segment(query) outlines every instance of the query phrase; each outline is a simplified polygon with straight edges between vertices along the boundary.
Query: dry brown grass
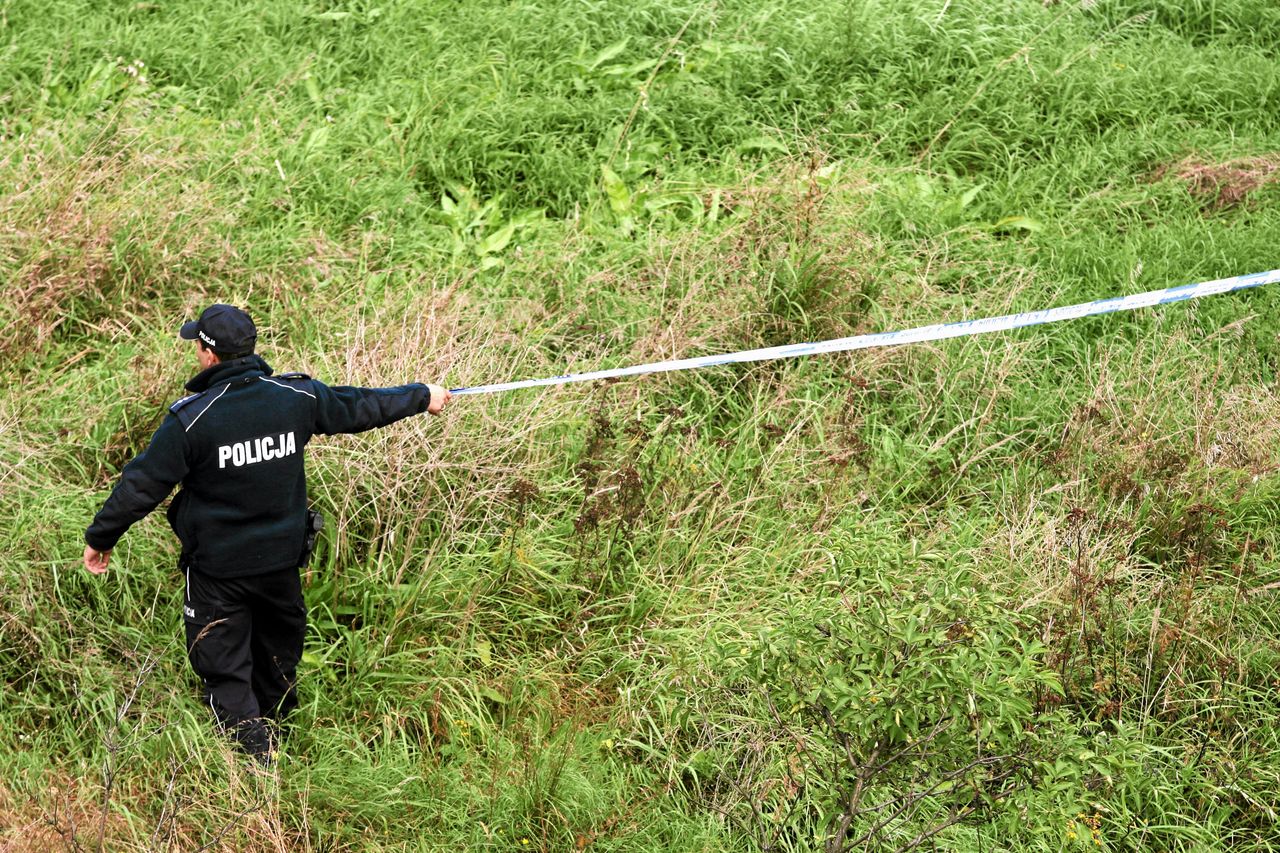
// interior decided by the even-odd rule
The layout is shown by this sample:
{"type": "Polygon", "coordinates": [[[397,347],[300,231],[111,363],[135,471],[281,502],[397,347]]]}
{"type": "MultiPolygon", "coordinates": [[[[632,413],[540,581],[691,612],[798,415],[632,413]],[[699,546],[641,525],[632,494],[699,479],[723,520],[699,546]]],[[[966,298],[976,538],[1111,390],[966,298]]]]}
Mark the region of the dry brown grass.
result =
{"type": "MultiPolygon", "coordinates": [[[[55,777],[50,773],[43,793],[39,798],[25,797],[0,783],[0,853],[38,853],[94,849],[101,812],[98,792],[91,786],[66,777],[55,777]]],[[[112,838],[127,834],[124,821],[118,814],[108,818],[105,838],[112,838]]]]}
{"type": "Polygon", "coordinates": [[[301,822],[282,816],[280,783],[273,773],[247,767],[242,756],[225,749],[206,757],[216,766],[171,762],[166,774],[152,778],[131,777],[115,792],[104,823],[101,780],[93,776],[79,779],[48,773],[36,794],[22,795],[9,786],[0,785],[0,853],[35,853],[102,850],[205,851],[212,853],[296,853],[311,850],[305,809],[301,822]],[[141,816],[149,831],[141,835],[126,815],[141,816]]]}
{"type": "Polygon", "coordinates": [[[9,282],[0,316],[9,331],[0,345],[0,360],[9,360],[41,348],[64,327],[93,328],[104,339],[129,326],[129,317],[153,312],[157,302],[168,305],[242,273],[234,248],[225,235],[226,214],[210,181],[194,178],[194,160],[179,150],[177,141],[151,142],[140,126],[109,122],[96,133],[49,135],[0,163],[0,180],[16,190],[0,197],[0,270],[9,282]]]}
{"type": "Polygon", "coordinates": [[[1209,161],[1197,155],[1189,156],[1178,163],[1162,167],[1155,172],[1153,177],[1158,180],[1170,175],[1185,184],[1189,192],[1208,209],[1217,210],[1236,208],[1246,203],[1251,195],[1263,187],[1280,179],[1280,153],[1215,162],[1209,161]]]}

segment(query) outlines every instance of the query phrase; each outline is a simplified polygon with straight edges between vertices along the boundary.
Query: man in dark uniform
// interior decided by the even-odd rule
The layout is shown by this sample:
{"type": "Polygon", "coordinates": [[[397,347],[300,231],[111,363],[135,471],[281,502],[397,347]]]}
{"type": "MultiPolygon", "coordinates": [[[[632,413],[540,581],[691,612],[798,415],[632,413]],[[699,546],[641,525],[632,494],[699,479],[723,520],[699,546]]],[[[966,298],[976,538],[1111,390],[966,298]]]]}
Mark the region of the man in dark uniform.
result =
{"type": "Polygon", "coordinates": [[[182,544],[179,566],[185,576],[184,616],[189,657],[220,728],[231,735],[243,750],[265,761],[274,749],[274,725],[296,706],[295,678],[307,623],[299,573],[310,525],[303,459],[304,447],[314,434],[354,433],[381,427],[423,411],[438,415],[451,398],[447,390],[437,385],[412,384],[387,388],[331,387],[300,373],[274,375],[270,366],[254,353],[257,329],[245,311],[217,303],[180,328],[180,338],[195,341],[201,370],[185,387],[192,393],[174,403],[145,451],[125,466],[119,482],[85,533],[84,567],[95,575],[106,572],[112,548],[131,525],[156,508],[179,482],[183,486],[168,508],[168,521],[182,544]]]}

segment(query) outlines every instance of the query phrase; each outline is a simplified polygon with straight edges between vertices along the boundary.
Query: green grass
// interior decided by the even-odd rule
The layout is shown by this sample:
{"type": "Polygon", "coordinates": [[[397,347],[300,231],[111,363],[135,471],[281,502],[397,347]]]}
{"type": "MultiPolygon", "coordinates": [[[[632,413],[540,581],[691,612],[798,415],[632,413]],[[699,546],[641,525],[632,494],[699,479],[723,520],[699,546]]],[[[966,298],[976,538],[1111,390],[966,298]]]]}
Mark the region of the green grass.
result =
{"type": "Polygon", "coordinates": [[[814,850],[823,848],[978,850],[1276,850],[1280,777],[1276,451],[1277,296],[1268,289],[1001,335],[896,349],[456,400],[445,418],[315,443],[310,456],[311,494],[332,522],[306,582],[311,615],[297,728],[276,773],[255,776],[212,733],[180,647],[175,544],[158,513],[127,534],[102,580],[79,568],[82,529],[195,366],[172,329],[214,299],[250,307],[269,362],[335,382],[471,384],[911,326],[1066,303],[1275,267],[1280,218],[1280,10],[1268,0],[703,3],[425,2],[43,3],[0,3],[0,271],[8,282],[0,322],[0,840],[18,850],[814,850]]]}

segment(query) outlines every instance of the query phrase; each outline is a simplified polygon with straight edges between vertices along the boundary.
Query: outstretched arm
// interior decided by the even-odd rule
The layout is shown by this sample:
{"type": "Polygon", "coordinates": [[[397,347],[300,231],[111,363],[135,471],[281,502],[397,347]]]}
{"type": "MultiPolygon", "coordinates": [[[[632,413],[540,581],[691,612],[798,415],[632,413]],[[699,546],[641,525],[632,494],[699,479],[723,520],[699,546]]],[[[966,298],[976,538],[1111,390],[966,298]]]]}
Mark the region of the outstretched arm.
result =
{"type": "Polygon", "coordinates": [[[407,417],[424,412],[439,414],[451,398],[449,391],[438,385],[414,384],[383,388],[364,388],[345,386],[329,387],[320,382],[312,382],[316,400],[316,432],[323,434],[354,433],[385,426],[407,417]]]}

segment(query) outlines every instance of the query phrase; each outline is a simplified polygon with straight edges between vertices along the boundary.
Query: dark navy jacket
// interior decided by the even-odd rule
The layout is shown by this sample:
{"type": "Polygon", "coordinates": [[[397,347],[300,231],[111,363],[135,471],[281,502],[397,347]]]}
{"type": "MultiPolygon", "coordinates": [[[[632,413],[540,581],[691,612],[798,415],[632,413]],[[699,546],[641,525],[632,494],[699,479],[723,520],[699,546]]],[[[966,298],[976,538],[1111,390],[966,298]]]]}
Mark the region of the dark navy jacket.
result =
{"type": "Polygon", "coordinates": [[[183,487],[167,510],[170,524],[182,543],[182,563],[219,578],[250,576],[298,566],[305,535],[307,502],[303,450],[313,434],[360,433],[425,411],[430,400],[427,385],[413,384],[388,388],[330,387],[299,373],[274,376],[271,368],[256,355],[214,365],[198,374],[185,387],[194,393],[174,403],[146,450],[125,466],[120,481],[87,530],[84,540],[98,551],[111,550],[128,528],[158,506],[179,482],[183,487]]]}

